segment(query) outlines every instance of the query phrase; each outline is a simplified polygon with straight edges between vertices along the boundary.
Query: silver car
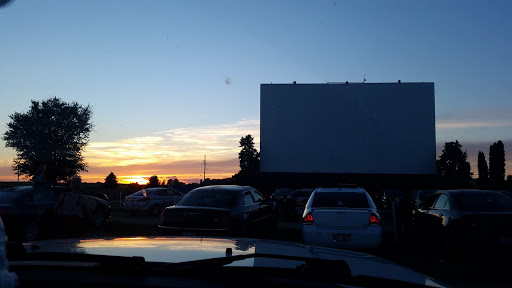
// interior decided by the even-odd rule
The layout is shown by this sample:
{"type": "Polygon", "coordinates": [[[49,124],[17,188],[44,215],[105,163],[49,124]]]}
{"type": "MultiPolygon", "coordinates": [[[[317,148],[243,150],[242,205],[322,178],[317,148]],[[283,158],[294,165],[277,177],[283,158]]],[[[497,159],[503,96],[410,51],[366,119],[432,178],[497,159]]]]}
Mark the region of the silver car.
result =
{"type": "Polygon", "coordinates": [[[368,193],[361,187],[338,187],[334,188],[315,188],[307,203],[303,215],[302,236],[305,244],[347,249],[360,249],[377,248],[381,245],[382,239],[382,228],[380,224],[380,216],[372,199],[368,193]]]}
{"type": "Polygon", "coordinates": [[[126,210],[132,214],[139,214],[160,215],[163,209],[169,206],[175,205],[184,195],[180,192],[171,188],[161,187],[156,187],[152,188],[148,188],[140,190],[130,195],[125,197],[124,201],[123,206],[126,210]]]}

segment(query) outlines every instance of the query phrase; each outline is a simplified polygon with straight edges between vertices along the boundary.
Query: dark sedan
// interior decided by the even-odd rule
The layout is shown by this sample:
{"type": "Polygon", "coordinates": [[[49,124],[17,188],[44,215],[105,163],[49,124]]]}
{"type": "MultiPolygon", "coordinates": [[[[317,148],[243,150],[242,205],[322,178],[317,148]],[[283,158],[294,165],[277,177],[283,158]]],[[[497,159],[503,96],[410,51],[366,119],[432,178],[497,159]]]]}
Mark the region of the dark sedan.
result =
{"type": "Polygon", "coordinates": [[[509,253],[512,248],[512,199],[497,191],[479,190],[441,190],[427,197],[413,212],[414,229],[418,236],[429,239],[431,243],[438,244],[445,254],[451,256],[459,256],[470,253],[481,252],[499,251],[499,253],[509,253]]]}
{"type": "Polygon", "coordinates": [[[225,185],[214,185],[196,188],[187,193],[176,205],[165,208],[161,215],[160,222],[158,226],[161,233],[166,234],[190,235],[226,233],[243,234],[263,229],[272,229],[276,226],[271,205],[268,205],[261,193],[254,188],[247,186],[225,185]]]}

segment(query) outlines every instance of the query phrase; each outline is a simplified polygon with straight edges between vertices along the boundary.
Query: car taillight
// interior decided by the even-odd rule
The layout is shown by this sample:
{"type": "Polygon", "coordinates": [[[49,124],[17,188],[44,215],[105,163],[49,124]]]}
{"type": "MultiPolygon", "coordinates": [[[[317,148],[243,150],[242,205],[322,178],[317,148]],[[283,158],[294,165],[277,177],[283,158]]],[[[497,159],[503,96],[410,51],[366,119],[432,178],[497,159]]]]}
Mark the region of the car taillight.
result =
{"type": "Polygon", "coordinates": [[[313,216],[311,212],[310,212],[305,216],[303,218],[303,224],[314,224],[314,220],[313,216]]]}
{"type": "Polygon", "coordinates": [[[136,201],[143,202],[148,201],[151,199],[149,197],[145,197],[140,199],[139,199],[136,201]]]}
{"type": "Polygon", "coordinates": [[[369,220],[369,226],[376,226],[380,225],[380,217],[377,215],[373,213],[371,213],[369,220]]]}

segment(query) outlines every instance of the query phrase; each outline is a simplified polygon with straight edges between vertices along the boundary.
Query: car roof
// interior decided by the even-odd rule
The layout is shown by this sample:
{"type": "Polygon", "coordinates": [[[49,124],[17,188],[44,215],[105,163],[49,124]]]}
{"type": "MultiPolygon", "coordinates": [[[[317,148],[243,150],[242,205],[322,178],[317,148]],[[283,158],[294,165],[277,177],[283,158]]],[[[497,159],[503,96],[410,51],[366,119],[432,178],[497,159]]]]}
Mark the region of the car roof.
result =
{"type": "Polygon", "coordinates": [[[454,194],[473,193],[501,193],[504,191],[495,190],[491,190],[473,189],[454,189],[450,190],[441,190],[434,192],[437,194],[443,193],[454,194]]]}
{"type": "Polygon", "coordinates": [[[239,192],[243,192],[249,190],[255,190],[255,188],[249,186],[229,185],[212,185],[208,186],[204,186],[196,188],[189,192],[189,193],[195,190],[217,190],[239,192]]]}
{"type": "Polygon", "coordinates": [[[339,187],[317,187],[314,192],[352,192],[363,193],[366,191],[361,187],[354,186],[346,187],[343,186],[339,187]]]}
{"type": "Polygon", "coordinates": [[[0,189],[0,192],[13,192],[22,193],[30,191],[34,189],[34,187],[32,186],[16,186],[12,187],[9,187],[0,189]]]}

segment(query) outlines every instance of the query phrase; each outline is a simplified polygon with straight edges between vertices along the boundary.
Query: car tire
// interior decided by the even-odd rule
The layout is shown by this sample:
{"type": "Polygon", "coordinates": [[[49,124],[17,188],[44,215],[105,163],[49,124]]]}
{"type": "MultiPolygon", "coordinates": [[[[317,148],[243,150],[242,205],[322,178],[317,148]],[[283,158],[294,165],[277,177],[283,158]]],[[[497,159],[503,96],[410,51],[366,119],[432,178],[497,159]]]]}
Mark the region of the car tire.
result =
{"type": "Polygon", "coordinates": [[[24,222],[22,233],[22,236],[25,241],[31,241],[36,240],[39,236],[40,231],[39,226],[34,220],[28,220],[24,222]]]}

